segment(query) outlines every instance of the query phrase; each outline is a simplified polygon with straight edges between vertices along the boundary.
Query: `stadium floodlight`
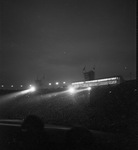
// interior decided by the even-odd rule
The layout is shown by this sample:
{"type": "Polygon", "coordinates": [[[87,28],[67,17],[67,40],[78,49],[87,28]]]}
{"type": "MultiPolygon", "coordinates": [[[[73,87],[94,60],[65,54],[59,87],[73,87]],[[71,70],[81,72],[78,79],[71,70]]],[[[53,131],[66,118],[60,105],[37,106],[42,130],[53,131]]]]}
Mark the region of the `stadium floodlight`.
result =
{"type": "Polygon", "coordinates": [[[90,91],[91,89],[91,87],[89,87],[86,89],[90,91]]]}
{"type": "Polygon", "coordinates": [[[76,93],[75,92],[75,88],[73,87],[69,87],[69,90],[68,91],[72,94],[76,93]]]}
{"type": "Polygon", "coordinates": [[[35,92],[36,90],[37,89],[33,86],[30,87],[30,92],[35,92]]]}

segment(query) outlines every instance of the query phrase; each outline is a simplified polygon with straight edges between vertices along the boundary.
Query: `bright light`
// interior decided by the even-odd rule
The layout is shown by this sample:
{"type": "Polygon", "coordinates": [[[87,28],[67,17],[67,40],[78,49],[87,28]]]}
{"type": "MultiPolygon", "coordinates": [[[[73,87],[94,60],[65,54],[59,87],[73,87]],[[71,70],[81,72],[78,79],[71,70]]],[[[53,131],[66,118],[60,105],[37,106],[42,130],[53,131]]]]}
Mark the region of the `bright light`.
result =
{"type": "Polygon", "coordinates": [[[49,83],[50,86],[53,84],[49,83]]]}
{"type": "Polygon", "coordinates": [[[36,91],[36,89],[33,85],[30,89],[30,92],[32,92],[36,91]]]}
{"type": "Polygon", "coordinates": [[[5,85],[1,85],[2,89],[4,86],[5,85]]]}
{"type": "Polygon", "coordinates": [[[71,94],[75,93],[75,88],[71,87],[70,86],[69,91],[71,94]]]}
{"type": "Polygon", "coordinates": [[[20,87],[23,87],[23,85],[20,85],[20,87]]]}
{"type": "Polygon", "coordinates": [[[13,87],[13,85],[10,86],[13,87]]]}
{"type": "Polygon", "coordinates": [[[32,87],[32,85],[28,85],[31,87],[32,87]]]}
{"type": "Polygon", "coordinates": [[[91,87],[86,88],[90,91],[91,89],[91,87]]]}
{"type": "Polygon", "coordinates": [[[59,85],[59,82],[56,82],[56,85],[59,85]]]}
{"type": "Polygon", "coordinates": [[[63,82],[63,84],[66,84],[66,82],[63,82]]]}

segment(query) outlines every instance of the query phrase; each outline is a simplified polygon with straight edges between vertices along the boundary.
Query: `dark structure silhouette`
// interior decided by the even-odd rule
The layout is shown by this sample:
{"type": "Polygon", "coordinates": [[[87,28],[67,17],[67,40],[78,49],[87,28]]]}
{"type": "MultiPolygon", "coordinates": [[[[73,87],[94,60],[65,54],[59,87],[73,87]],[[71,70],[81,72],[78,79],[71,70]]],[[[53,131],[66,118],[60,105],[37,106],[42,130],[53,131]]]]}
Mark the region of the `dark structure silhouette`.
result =
{"type": "Polygon", "coordinates": [[[68,131],[66,135],[65,144],[67,150],[82,150],[92,148],[98,148],[95,140],[93,136],[90,131],[86,128],[82,127],[74,127],[68,131]]]}
{"type": "Polygon", "coordinates": [[[39,132],[43,131],[44,127],[44,124],[42,120],[38,117],[34,115],[29,115],[31,116],[26,117],[23,122],[22,126],[22,130],[28,131],[31,132],[39,132]]]}
{"type": "Polygon", "coordinates": [[[42,120],[38,117],[34,115],[29,115],[31,116],[26,117],[23,122],[22,125],[20,134],[16,137],[16,142],[14,146],[14,149],[28,150],[32,150],[47,149],[49,148],[48,136],[44,131],[44,124],[42,120]]]}
{"type": "Polygon", "coordinates": [[[87,72],[83,72],[84,77],[85,81],[94,80],[95,78],[95,72],[92,70],[91,70],[87,72]]]}

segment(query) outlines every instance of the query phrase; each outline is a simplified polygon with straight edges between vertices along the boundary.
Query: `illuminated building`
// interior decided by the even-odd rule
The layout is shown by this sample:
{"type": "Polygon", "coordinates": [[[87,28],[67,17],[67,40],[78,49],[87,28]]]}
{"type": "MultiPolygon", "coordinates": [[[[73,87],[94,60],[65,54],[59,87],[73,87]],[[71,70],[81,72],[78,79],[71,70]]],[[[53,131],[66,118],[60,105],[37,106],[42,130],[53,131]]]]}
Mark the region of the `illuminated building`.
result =
{"type": "Polygon", "coordinates": [[[122,78],[118,76],[118,77],[107,78],[103,79],[94,80],[81,82],[76,82],[72,83],[72,85],[70,86],[77,88],[82,88],[96,86],[109,85],[120,84],[122,82],[122,78]]]}

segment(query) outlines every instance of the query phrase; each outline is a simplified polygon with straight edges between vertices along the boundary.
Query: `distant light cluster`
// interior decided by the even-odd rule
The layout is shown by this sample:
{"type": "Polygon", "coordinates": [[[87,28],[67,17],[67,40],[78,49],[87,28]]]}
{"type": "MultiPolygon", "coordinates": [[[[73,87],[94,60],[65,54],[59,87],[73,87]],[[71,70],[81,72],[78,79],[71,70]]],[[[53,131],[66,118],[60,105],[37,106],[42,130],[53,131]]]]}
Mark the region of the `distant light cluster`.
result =
{"type": "MultiPolygon", "coordinates": [[[[25,86],[27,85],[24,85],[20,84],[22,85],[17,85],[15,86],[14,84],[7,86],[3,84],[1,86],[0,85],[1,89],[8,88],[12,88],[13,90],[14,87],[19,88],[32,87],[32,84],[25,86]]],[[[65,80],[64,82],[57,82],[53,83],[49,82],[46,86],[48,85],[49,86],[53,86],[51,85],[56,86],[66,85],[66,84],[65,80]]]]}
{"type": "Polygon", "coordinates": [[[64,82],[60,82],[50,83],[52,82],[48,83],[49,86],[56,85],[65,85],[66,84],[65,80],[64,82]]]}

